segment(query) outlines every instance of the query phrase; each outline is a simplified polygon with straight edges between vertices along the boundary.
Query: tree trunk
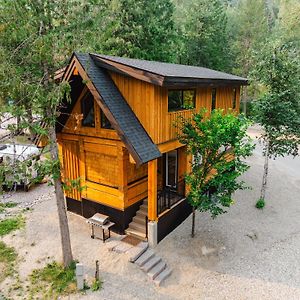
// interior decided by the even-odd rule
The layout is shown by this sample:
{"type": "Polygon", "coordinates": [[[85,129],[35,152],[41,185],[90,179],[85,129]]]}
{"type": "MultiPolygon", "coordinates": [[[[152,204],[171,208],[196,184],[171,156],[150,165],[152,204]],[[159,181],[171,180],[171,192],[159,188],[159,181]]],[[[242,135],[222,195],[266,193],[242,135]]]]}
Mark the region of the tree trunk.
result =
{"type": "Polygon", "coordinates": [[[265,196],[267,185],[268,168],[269,162],[269,144],[267,141],[266,150],[264,156],[265,156],[264,169],[263,177],[262,182],[261,192],[260,197],[261,199],[265,199],[265,196]]]}
{"type": "MultiPolygon", "coordinates": [[[[59,220],[59,224],[61,237],[62,253],[63,259],[63,263],[65,267],[69,266],[73,260],[71,245],[69,229],[64,197],[61,180],[60,173],[58,174],[54,174],[54,183],[57,207],[59,220]]],[[[51,151],[50,149],[51,156],[52,161],[58,161],[58,150],[56,142],[56,136],[55,129],[52,125],[49,131],[50,135],[51,151]]]]}
{"type": "Polygon", "coordinates": [[[192,230],[191,237],[193,238],[195,235],[195,207],[193,207],[192,216],[192,230]]]}

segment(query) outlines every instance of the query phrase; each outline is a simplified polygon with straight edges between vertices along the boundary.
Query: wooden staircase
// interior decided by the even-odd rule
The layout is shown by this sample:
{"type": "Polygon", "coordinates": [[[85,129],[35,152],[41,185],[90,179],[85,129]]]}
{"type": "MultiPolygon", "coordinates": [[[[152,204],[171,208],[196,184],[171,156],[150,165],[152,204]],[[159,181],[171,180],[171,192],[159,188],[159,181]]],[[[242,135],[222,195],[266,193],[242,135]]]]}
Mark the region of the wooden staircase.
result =
{"type": "Polygon", "coordinates": [[[129,235],[133,236],[142,240],[146,240],[147,239],[146,234],[146,219],[148,212],[148,203],[147,199],[145,199],[133,219],[129,226],[125,231],[126,234],[129,235]]]}

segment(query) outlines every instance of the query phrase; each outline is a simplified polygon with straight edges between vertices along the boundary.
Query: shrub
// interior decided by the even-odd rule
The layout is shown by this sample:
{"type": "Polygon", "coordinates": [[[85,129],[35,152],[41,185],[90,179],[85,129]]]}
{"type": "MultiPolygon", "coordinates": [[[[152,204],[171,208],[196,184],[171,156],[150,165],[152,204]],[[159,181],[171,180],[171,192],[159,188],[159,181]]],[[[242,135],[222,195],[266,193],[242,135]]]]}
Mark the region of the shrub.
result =
{"type": "Polygon", "coordinates": [[[265,200],[262,198],[260,198],[256,203],[256,208],[261,209],[263,209],[265,205],[265,200]]]}

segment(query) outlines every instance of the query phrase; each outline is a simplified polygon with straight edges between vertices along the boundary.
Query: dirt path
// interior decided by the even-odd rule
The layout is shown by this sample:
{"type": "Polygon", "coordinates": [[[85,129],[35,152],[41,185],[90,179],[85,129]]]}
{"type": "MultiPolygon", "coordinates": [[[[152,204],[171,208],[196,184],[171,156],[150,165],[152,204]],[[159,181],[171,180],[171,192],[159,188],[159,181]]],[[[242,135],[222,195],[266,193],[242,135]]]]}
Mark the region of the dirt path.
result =
{"type": "MultiPolygon", "coordinates": [[[[108,245],[99,240],[90,239],[90,232],[84,219],[69,213],[72,244],[74,255],[84,265],[89,276],[93,276],[95,259],[100,260],[100,273],[104,283],[101,291],[85,295],[74,295],[69,299],[213,299],[300,299],[300,159],[285,158],[270,162],[270,176],[266,207],[263,211],[257,210],[254,206],[259,194],[263,160],[260,146],[249,160],[251,168],[244,177],[254,190],[238,192],[236,196],[236,203],[228,213],[213,220],[208,215],[198,213],[196,221],[196,236],[193,240],[190,236],[191,222],[190,217],[159,244],[155,251],[173,268],[173,273],[160,288],[155,287],[135,265],[128,263],[125,256],[107,250],[108,245]]],[[[58,224],[53,189],[44,184],[34,188],[28,193],[19,192],[11,196],[8,200],[23,203],[33,203],[32,210],[25,213],[27,221],[25,229],[3,238],[8,245],[15,247],[20,257],[18,268],[21,281],[24,281],[34,268],[41,268],[49,261],[61,259],[58,224]]],[[[12,280],[8,279],[0,285],[0,291],[6,292],[12,280]]],[[[21,298],[27,298],[24,293],[21,298]]]]}

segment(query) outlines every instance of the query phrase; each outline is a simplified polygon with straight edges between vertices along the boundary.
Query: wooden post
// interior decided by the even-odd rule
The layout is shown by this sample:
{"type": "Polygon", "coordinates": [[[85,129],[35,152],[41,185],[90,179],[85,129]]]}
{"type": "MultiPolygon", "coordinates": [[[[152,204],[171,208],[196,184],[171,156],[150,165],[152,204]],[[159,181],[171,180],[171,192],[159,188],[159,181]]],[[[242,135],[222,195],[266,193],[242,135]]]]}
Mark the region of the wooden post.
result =
{"type": "Polygon", "coordinates": [[[149,162],[148,163],[148,217],[149,221],[156,221],[157,217],[157,159],[156,159],[149,162]]]}

